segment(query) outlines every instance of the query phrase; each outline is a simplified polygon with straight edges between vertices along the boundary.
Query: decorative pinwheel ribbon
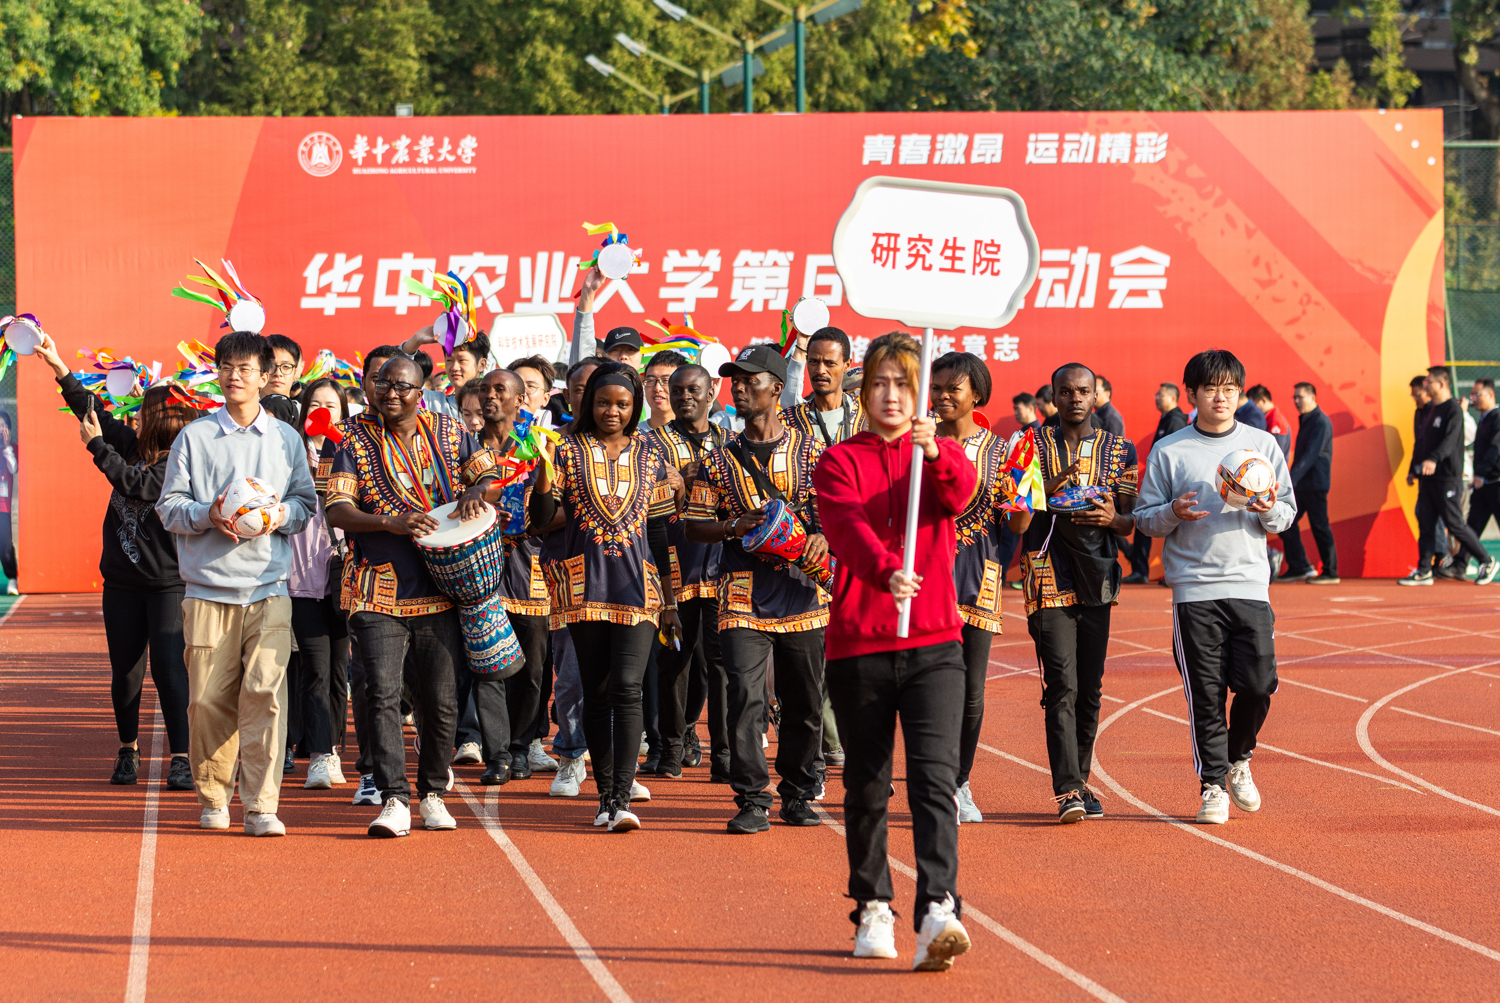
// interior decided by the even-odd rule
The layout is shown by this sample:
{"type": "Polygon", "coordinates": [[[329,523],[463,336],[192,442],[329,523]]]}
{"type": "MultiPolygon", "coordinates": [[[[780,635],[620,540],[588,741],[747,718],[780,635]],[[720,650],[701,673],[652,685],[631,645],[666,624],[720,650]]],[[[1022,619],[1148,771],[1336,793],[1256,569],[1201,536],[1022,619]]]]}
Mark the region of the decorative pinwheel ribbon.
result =
{"type": "Polygon", "coordinates": [[[597,266],[603,274],[612,279],[622,279],[630,274],[644,250],[629,246],[627,234],[619,231],[613,222],[598,224],[585,222],[581,225],[589,235],[607,234],[592,258],[579,264],[578,269],[583,272],[597,266]]]}
{"type": "Polygon", "coordinates": [[[322,348],[300,380],[305,385],[309,385],[315,380],[329,378],[350,389],[359,388],[361,384],[361,372],[352,364],[335,356],[331,350],[322,348]]]}
{"type": "Polygon", "coordinates": [[[11,325],[18,320],[23,321],[32,328],[37,332],[41,331],[41,324],[34,315],[29,313],[24,313],[19,315],[7,316],[0,320],[0,378],[3,378],[9,367],[13,364],[17,354],[6,334],[11,325]]]}
{"type": "Polygon", "coordinates": [[[455,346],[471,340],[477,330],[475,322],[475,300],[472,288],[451,269],[446,275],[433,274],[431,288],[411,276],[405,276],[402,283],[404,290],[443,304],[445,310],[434,322],[433,327],[446,355],[450,354],[455,346]]]}
{"type": "Polygon", "coordinates": [[[654,337],[649,334],[643,334],[643,339],[652,342],[641,351],[643,367],[654,354],[666,351],[678,351],[695,363],[700,362],[703,349],[710,344],[717,344],[716,340],[693,329],[692,315],[684,314],[684,324],[674,326],[666,316],[660,322],[646,321],[663,333],[654,337]]]}
{"type": "Polygon", "coordinates": [[[531,412],[521,408],[510,435],[511,440],[496,458],[497,484],[502,490],[497,506],[507,519],[505,532],[513,536],[525,532],[525,478],[539,463],[544,464],[551,478],[553,467],[544,450],[545,439],[559,441],[560,437],[554,430],[542,426],[531,412]]]}
{"type": "Polygon", "coordinates": [[[998,507],[1001,511],[1014,512],[1038,512],[1046,510],[1046,499],[1039,453],[1036,448],[1034,429],[1028,428],[1023,435],[1010,449],[998,483],[1004,499],[998,507]]]}
{"type": "Polygon", "coordinates": [[[231,281],[227,281],[195,257],[195,262],[209,277],[188,276],[187,281],[198,283],[212,290],[212,295],[190,289],[184,285],[173,288],[172,294],[178,297],[212,306],[225,314],[226,319],[220,326],[236,331],[260,332],[265,327],[266,315],[263,303],[245,289],[230,261],[221,258],[221,264],[231,281]]]}

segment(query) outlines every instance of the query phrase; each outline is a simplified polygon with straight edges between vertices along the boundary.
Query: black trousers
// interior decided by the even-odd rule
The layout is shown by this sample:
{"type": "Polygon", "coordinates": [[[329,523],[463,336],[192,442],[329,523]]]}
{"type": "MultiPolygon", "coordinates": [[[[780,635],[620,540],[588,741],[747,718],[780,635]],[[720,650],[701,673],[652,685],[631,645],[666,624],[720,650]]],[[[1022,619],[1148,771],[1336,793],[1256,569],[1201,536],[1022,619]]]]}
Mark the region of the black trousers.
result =
{"type": "Polygon", "coordinates": [[[16,554],[14,543],[12,525],[12,515],[10,511],[0,512],[0,571],[7,579],[16,579],[18,576],[16,554]]]}
{"type": "Polygon", "coordinates": [[[1278,685],[1274,643],[1274,613],[1269,603],[1238,598],[1173,604],[1174,656],[1182,676],[1188,704],[1195,766],[1202,786],[1217,785],[1223,787],[1230,763],[1250,758],[1278,685]],[[1229,691],[1235,694],[1225,727],[1229,691]]]}
{"type": "Polygon", "coordinates": [[[1071,606],[1039,609],[1028,617],[1028,630],[1034,640],[1042,673],[1045,729],[1054,794],[1059,795],[1079,789],[1089,781],[1101,704],[1102,680],[1108,646],[1111,606],[1071,606]]]}
{"type": "Polygon", "coordinates": [[[366,684],[368,675],[360,647],[358,634],[351,629],[349,635],[349,674],[350,700],[358,754],[356,770],[361,776],[373,774],[373,767],[369,749],[370,730],[366,684]]]}
{"type": "Polygon", "coordinates": [[[704,702],[708,704],[711,751],[716,752],[723,745],[727,772],[727,720],[723,662],[717,625],[718,602],[711,598],[695,598],[679,603],[678,615],[683,627],[682,647],[679,652],[664,647],[658,654],[658,727],[661,734],[662,765],[681,765],[685,732],[701,713],[704,702]],[[698,683],[698,705],[691,709],[693,684],[700,664],[709,680],[698,683]]]}
{"type": "Polygon", "coordinates": [[[963,714],[965,666],[959,643],[951,643],[830,661],[827,668],[828,691],[847,757],[843,773],[846,844],[850,865],[849,896],[859,902],[894,899],[887,857],[888,804],[891,788],[896,721],[899,717],[904,742],[907,796],[912,819],[917,875],[916,904],[912,914],[917,930],[929,904],[951,894],[957,904],[958,828],[954,799],[959,762],[959,734],[963,714]]]}
{"type": "Polygon", "coordinates": [[[522,652],[523,660],[520,669],[503,680],[498,673],[482,674],[467,673],[473,678],[472,689],[477,710],[483,757],[488,764],[504,753],[510,757],[526,756],[534,727],[540,695],[545,656],[549,641],[547,616],[508,613],[508,617],[522,652]]]}
{"type": "Polygon", "coordinates": [[[1500,519],[1500,482],[1488,482],[1470,494],[1470,509],[1467,524],[1470,530],[1476,537],[1480,537],[1485,531],[1491,518],[1500,519]]]}
{"type": "Polygon", "coordinates": [[[1150,558],[1152,547],[1152,538],[1137,530],[1125,552],[1130,564],[1132,574],[1137,574],[1149,579],[1150,571],[1150,558]]]}
{"type": "Polygon", "coordinates": [[[528,748],[532,740],[546,741],[551,732],[551,721],[550,705],[552,701],[555,670],[553,663],[552,648],[552,636],[549,629],[546,635],[539,689],[537,710],[526,744],[528,748]]]}
{"type": "Polygon", "coordinates": [[[1304,490],[1299,488],[1294,491],[1297,508],[1292,527],[1279,534],[1283,544],[1287,564],[1294,574],[1312,570],[1301,536],[1301,520],[1306,514],[1322,565],[1322,573],[1332,577],[1338,576],[1338,561],[1334,538],[1328,516],[1327,491],[1304,490]]]}
{"type": "Polygon", "coordinates": [[[761,741],[768,709],[767,690],[767,656],[775,656],[774,692],[781,711],[775,767],[780,780],[777,791],[783,801],[814,798],[818,783],[817,762],[820,757],[825,652],[823,628],[787,633],[774,633],[736,627],[719,632],[726,673],[730,759],[729,775],[736,802],[742,808],[755,804],[767,809],[774,803],[769,790],[769,771],[761,741]]]}
{"type": "Polygon", "coordinates": [[[1489,557],[1478,537],[1464,520],[1461,507],[1462,497],[1462,483],[1458,480],[1424,476],[1419,478],[1417,503],[1415,513],[1419,529],[1419,550],[1418,571],[1430,570],[1435,549],[1436,524],[1440,518],[1459,547],[1459,553],[1454,555],[1455,561],[1463,562],[1465,553],[1483,565],[1489,557]]]}
{"type": "Polygon", "coordinates": [[[457,717],[455,667],[466,663],[457,609],[419,616],[399,617],[363,610],[350,616],[350,631],[357,639],[364,667],[369,734],[368,747],[375,783],[385,800],[394,797],[409,803],[412,796],[407,777],[401,703],[404,681],[409,683],[415,711],[421,722],[421,745],[417,767],[416,796],[445,792],[457,717]],[[411,656],[412,672],[404,673],[408,652],[411,656]]]}
{"type": "Polygon", "coordinates": [[[146,592],[104,584],[102,610],[111,669],[111,696],[119,739],[124,744],[139,739],[139,714],[148,654],[150,673],[160,701],[170,752],[174,755],[188,755],[188,718],[189,684],[185,666],[182,604],[185,586],[158,592],[146,592]]]}
{"type": "Polygon", "coordinates": [[[968,781],[975,759],[983,721],[985,705],[985,688],[994,633],[966,623],[962,629],[962,653],[965,666],[965,690],[960,739],[960,763],[956,787],[961,786],[968,781]]]}
{"type": "Polygon", "coordinates": [[[583,694],[583,727],[599,795],[627,804],[636,772],[643,724],[642,686],[656,625],[649,621],[629,626],[603,621],[586,621],[570,624],[568,628],[575,648],[583,694]]]}
{"type": "Polygon", "coordinates": [[[292,626],[298,642],[301,680],[303,737],[311,754],[327,754],[343,744],[347,721],[349,642],[347,620],[335,597],[316,599],[292,597],[292,626]]]}

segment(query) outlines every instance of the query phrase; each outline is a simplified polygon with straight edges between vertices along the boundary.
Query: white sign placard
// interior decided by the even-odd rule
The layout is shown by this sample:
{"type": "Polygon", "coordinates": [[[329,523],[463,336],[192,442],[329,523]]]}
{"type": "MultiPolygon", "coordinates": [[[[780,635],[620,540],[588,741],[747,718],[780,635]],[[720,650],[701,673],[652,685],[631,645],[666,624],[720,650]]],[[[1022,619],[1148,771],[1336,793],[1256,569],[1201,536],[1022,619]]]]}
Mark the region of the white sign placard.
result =
{"type": "Polygon", "coordinates": [[[913,327],[949,330],[961,327],[998,328],[1009,322],[1036,276],[1040,251],[1022,198],[1010,189],[878,176],[862,181],[839,222],[834,236],[833,254],[849,306],[864,317],[898,320],[913,327]]]}
{"type": "Polygon", "coordinates": [[[532,314],[504,314],[495,316],[489,327],[490,357],[495,366],[504,367],[517,359],[538,355],[550,361],[557,361],[568,336],[556,314],[548,312],[532,314]]]}

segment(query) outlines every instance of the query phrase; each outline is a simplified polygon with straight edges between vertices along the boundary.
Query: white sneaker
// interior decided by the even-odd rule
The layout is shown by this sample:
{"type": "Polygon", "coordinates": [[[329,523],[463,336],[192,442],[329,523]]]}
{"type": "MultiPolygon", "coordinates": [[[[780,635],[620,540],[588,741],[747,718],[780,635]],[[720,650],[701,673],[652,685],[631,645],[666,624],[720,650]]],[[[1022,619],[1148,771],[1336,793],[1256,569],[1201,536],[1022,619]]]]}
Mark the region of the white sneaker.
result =
{"type": "Polygon", "coordinates": [[[983,822],[982,814],[973,801],[969,783],[967,781],[958,788],[956,795],[958,806],[958,818],[959,824],[967,823],[978,823],[983,822]]]}
{"type": "Polygon", "coordinates": [[[14,579],[9,579],[7,583],[6,594],[9,595],[19,595],[18,581],[14,579]]]}
{"type": "Polygon", "coordinates": [[[651,800],[651,795],[649,789],[634,781],[632,781],[629,800],[632,802],[645,802],[651,800]]]}
{"type": "Polygon", "coordinates": [[[244,826],[245,834],[251,836],[286,836],[286,828],[274,813],[263,813],[247,811],[245,815],[244,826]]]}
{"type": "Polygon", "coordinates": [[[1222,824],[1227,823],[1229,816],[1229,797],[1223,788],[1217,785],[1211,785],[1202,791],[1202,806],[1196,817],[1197,822],[1201,824],[1222,824]]]}
{"type": "Polygon", "coordinates": [[[377,838],[391,838],[408,836],[411,824],[411,817],[409,806],[393,795],[385,804],[377,818],[371,822],[367,828],[368,835],[377,838]]]}
{"type": "Polygon", "coordinates": [[[607,800],[602,800],[599,805],[598,810],[592,824],[596,827],[607,826],[611,817],[611,803],[607,800]]]}
{"type": "Polygon", "coordinates": [[[452,791],[455,785],[455,776],[451,766],[448,770],[447,783],[446,781],[445,791],[452,791]]]}
{"type": "Polygon", "coordinates": [[[330,753],[327,758],[330,781],[334,786],[341,786],[348,782],[342,772],[341,759],[337,753],[330,753]]]}
{"type": "Polygon", "coordinates": [[[314,757],[309,766],[306,780],[303,789],[322,790],[332,789],[332,781],[327,760],[328,755],[319,755],[314,757]]]}
{"type": "Polygon", "coordinates": [[[1228,792],[1234,806],[1245,812],[1256,812],[1261,806],[1261,797],[1251,775],[1249,758],[1231,764],[1227,778],[1228,792]]]}
{"type": "Polygon", "coordinates": [[[382,802],[380,792],[374,783],[372,774],[362,774],[359,781],[359,785],[350,803],[357,806],[380,806],[382,802]]]}
{"type": "Polygon", "coordinates": [[[762,732],[762,750],[767,749],[769,745],[768,733],[762,732]]]}
{"type": "Polygon", "coordinates": [[[972,945],[965,928],[955,914],[955,904],[950,894],[943,901],[930,903],[918,934],[913,970],[922,971],[947,971],[951,966],[953,958],[967,952],[972,945]]]}
{"type": "Polygon", "coordinates": [[[200,817],[200,828],[208,830],[226,830],[231,826],[228,805],[217,807],[203,807],[200,817]]]}
{"type": "Polygon", "coordinates": [[[540,739],[533,739],[528,749],[527,762],[533,772],[552,772],[560,770],[558,761],[549,756],[544,749],[540,739]]]}
{"type": "Polygon", "coordinates": [[[585,769],[582,759],[563,756],[556,777],[549,788],[549,795],[556,797],[576,797],[580,794],[582,782],[585,778],[585,769]]]}
{"type": "Polygon", "coordinates": [[[477,764],[483,761],[480,745],[474,742],[465,742],[458,747],[450,761],[454,764],[477,764]]]}
{"type": "Polygon", "coordinates": [[[895,917],[887,902],[873,900],[865,903],[860,913],[853,956],[857,958],[885,958],[890,959],[898,957],[894,935],[895,917]]]}
{"type": "Polygon", "coordinates": [[[450,812],[446,808],[442,797],[435,793],[428,793],[419,804],[419,812],[425,829],[432,830],[451,830],[456,829],[456,822],[450,812]]]}
{"type": "Polygon", "coordinates": [[[608,820],[608,832],[626,832],[639,829],[641,825],[639,818],[632,812],[625,808],[618,808],[608,820]]]}
{"type": "Polygon", "coordinates": [[[639,748],[639,756],[644,757],[649,754],[649,745],[646,733],[643,731],[641,742],[639,748]]]}

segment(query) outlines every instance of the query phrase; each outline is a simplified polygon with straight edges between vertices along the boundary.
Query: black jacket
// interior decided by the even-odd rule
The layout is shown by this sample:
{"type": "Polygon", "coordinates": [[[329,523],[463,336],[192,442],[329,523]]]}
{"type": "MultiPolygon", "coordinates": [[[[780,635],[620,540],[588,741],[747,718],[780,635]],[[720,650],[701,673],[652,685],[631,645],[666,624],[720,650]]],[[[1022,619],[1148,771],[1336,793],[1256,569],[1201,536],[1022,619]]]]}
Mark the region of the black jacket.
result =
{"type": "Polygon", "coordinates": [[[1095,425],[1123,438],[1125,434],[1125,427],[1123,419],[1118,410],[1113,407],[1112,403],[1107,403],[1097,407],[1094,413],[1095,425]]]}
{"type": "Polygon", "coordinates": [[[1153,440],[1153,445],[1167,436],[1186,427],[1189,423],[1188,416],[1179,407],[1175,407],[1160,416],[1153,440]]]}
{"type": "MultiPolygon", "coordinates": [[[[137,464],[137,437],[134,430],[105,411],[104,403],[95,397],[94,409],[103,433],[86,445],[97,466],[113,487],[103,523],[103,543],[99,567],[104,584],[143,591],[158,591],[184,587],[178,568],[175,540],[164,528],[154,509],[162,488],[167,461],[165,454],[154,466],[137,464]]],[[[81,417],[92,395],[71,373],[58,380],[66,404],[81,417]]]]}
{"type": "Polygon", "coordinates": [[[1265,431],[1267,430],[1267,424],[1264,413],[1254,402],[1247,399],[1245,403],[1238,408],[1234,415],[1235,421],[1265,431]]]}
{"type": "Polygon", "coordinates": [[[1299,494],[1305,491],[1329,491],[1331,486],[1331,463],[1333,436],[1331,422],[1324,412],[1316,406],[1312,411],[1299,415],[1299,426],[1295,442],[1295,451],[1290,473],[1295,492],[1299,494]]]}
{"type": "Polygon", "coordinates": [[[1500,408],[1493,408],[1484,414],[1478,424],[1474,446],[1474,475],[1482,478],[1487,482],[1500,481],[1500,408]]]}
{"type": "Polygon", "coordinates": [[[1464,422],[1461,406],[1456,399],[1451,398],[1445,402],[1431,404],[1426,411],[1426,419],[1415,445],[1413,462],[1419,474],[1422,462],[1433,460],[1437,466],[1434,473],[1428,476],[1436,480],[1454,480],[1462,478],[1464,463],[1464,422]]]}

